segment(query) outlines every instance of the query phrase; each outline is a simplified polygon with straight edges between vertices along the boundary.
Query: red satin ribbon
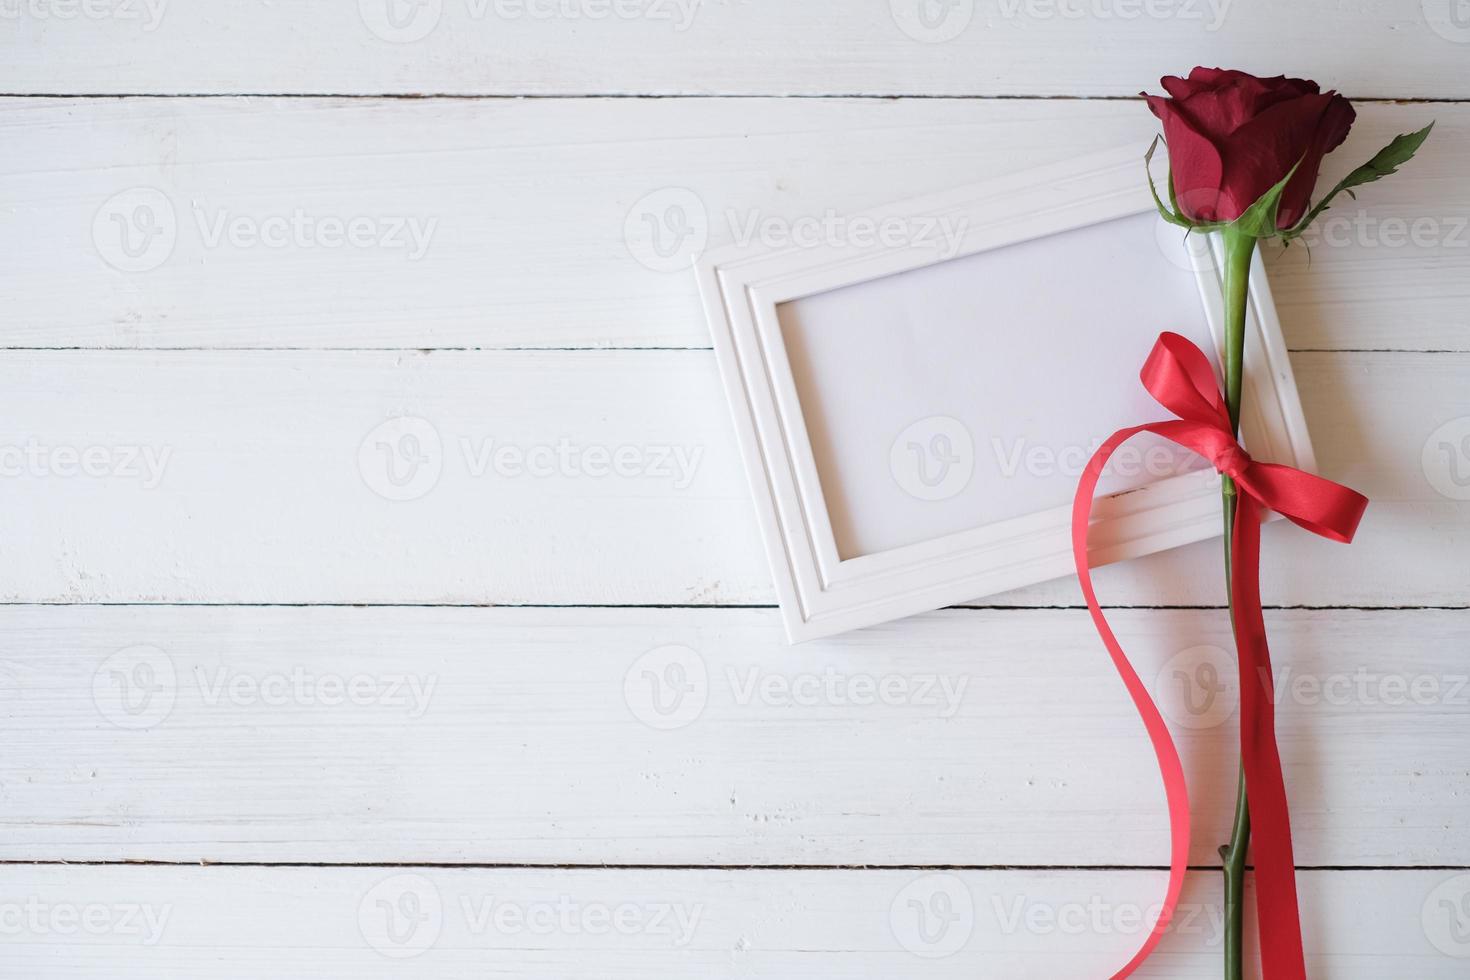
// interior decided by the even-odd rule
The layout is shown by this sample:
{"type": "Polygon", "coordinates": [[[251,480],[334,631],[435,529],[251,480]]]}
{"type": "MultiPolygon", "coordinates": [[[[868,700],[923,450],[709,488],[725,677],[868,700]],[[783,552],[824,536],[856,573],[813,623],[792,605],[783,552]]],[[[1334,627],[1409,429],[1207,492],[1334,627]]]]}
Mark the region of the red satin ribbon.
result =
{"type": "Polygon", "coordinates": [[[1096,627],[1144,723],[1153,745],[1165,786],[1171,824],[1171,876],[1160,916],[1144,946],[1112,979],[1130,977],[1151,954],[1166,932],[1181,895],[1189,857],[1190,815],[1186,782],[1176,747],[1151,695],[1136,673],[1100,609],[1087,564],[1087,536],[1092,502],[1103,467],[1116,449],[1138,432],[1152,432],[1198,453],[1235,481],[1238,493],[1232,544],[1231,590],[1241,692],[1241,748],[1253,828],[1253,851],[1263,980],[1306,980],[1299,920],[1287,800],[1274,731],[1274,688],[1259,591],[1260,524],[1267,510],[1274,510],[1313,533],[1344,543],[1350,541],[1369,501],[1351,489],[1291,467],[1254,461],[1237,442],[1216,377],[1205,355],[1185,337],[1167,332],[1160,335],[1140,374],[1145,389],[1178,419],[1124,428],[1113,434],[1093,455],[1079,482],[1072,514],[1073,554],[1081,587],[1096,627]]]}

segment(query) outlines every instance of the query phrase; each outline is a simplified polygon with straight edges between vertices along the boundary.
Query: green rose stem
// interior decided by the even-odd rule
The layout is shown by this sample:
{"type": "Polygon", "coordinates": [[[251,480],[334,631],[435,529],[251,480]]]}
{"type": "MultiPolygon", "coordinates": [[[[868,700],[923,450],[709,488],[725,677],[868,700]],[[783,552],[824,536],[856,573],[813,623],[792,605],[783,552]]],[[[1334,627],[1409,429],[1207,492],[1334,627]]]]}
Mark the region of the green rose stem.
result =
{"type": "MultiPolygon", "coordinates": [[[[1221,231],[1224,248],[1225,265],[1223,286],[1226,334],[1224,371],[1227,406],[1232,427],[1238,437],[1243,373],[1244,330],[1249,293],[1249,276],[1256,238],[1228,224],[1221,231]]],[[[1231,840],[1220,848],[1223,864],[1226,935],[1224,948],[1226,980],[1241,980],[1243,964],[1242,948],[1245,868],[1250,835],[1250,818],[1243,765],[1239,777],[1238,797],[1231,840]]],[[[1222,475],[1222,504],[1224,519],[1224,553],[1228,602],[1233,626],[1234,619],[1233,596],[1229,587],[1232,562],[1232,542],[1237,493],[1233,478],[1222,475]]]]}
{"type": "MultiPolygon", "coordinates": [[[[1287,244],[1299,237],[1340,192],[1355,198],[1352,188],[1389,176],[1416,153],[1433,128],[1433,123],[1418,131],[1397,136],[1366,163],[1353,170],[1290,227],[1280,228],[1278,218],[1282,195],[1298,169],[1305,161],[1314,174],[1322,154],[1302,156],[1280,181],[1234,219],[1223,222],[1186,215],[1178,205],[1175,194],[1175,175],[1171,169],[1169,184],[1169,207],[1164,204],[1149,174],[1147,183],[1162,220],[1187,229],[1221,232],[1225,263],[1223,289],[1225,321],[1225,390],[1230,423],[1238,439],[1243,377],[1244,332],[1249,292],[1249,276],[1257,238],[1280,238],[1287,244]]],[[[1245,774],[1242,763],[1231,841],[1219,848],[1224,880],[1225,924],[1225,980],[1243,980],[1243,922],[1245,873],[1251,830],[1245,774]]],[[[1222,473],[1221,480],[1227,598],[1234,630],[1233,594],[1229,588],[1232,560],[1232,542],[1238,491],[1232,478],[1222,473]]],[[[1166,110],[1175,100],[1148,96],[1153,112],[1165,121],[1166,131],[1184,117],[1166,110]]],[[[1210,84],[1221,71],[1196,68],[1189,81],[1210,84]]],[[[1332,146],[1344,138],[1353,118],[1351,107],[1346,105],[1345,121],[1332,146]]],[[[1160,138],[1156,137],[1144,156],[1146,174],[1160,138]]],[[[1305,82],[1314,94],[1319,90],[1314,82],[1305,82]]],[[[1339,95],[1328,93],[1334,99],[1345,104],[1339,95]]],[[[1233,71],[1230,76],[1252,77],[1233,71]]]]}

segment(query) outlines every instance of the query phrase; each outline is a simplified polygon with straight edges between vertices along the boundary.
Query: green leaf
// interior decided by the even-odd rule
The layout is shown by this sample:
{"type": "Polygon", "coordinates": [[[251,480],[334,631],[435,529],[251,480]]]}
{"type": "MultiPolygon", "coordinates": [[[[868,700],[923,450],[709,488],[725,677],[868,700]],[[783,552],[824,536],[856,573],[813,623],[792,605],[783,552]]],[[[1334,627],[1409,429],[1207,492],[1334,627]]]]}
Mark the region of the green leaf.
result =
{"type": "Polygon", "coordinates": [[[1276,226],[1281,197],[1286,186],[1295,174],[1301,163],[1300,159],[1284,177],[1257,200],[1231,224],[1243,234],[1256,238],[1269,238],[1278,235],[1278,230],[1276,226]]]}
{"type": "Polygon", "coordinates": [[[1160,216],[1167,222],[1188,229],[1194,227],[1194,224],[1177,211],[1177,203],[1174,199],[1174,190],[1171,171],[1168,186],[1171,202],[1176,210],[1172,210],[1164,204],[1157,191],[1150,167],[1151,162],[1161,138],[1156,135],[1144,157],[1146,174],[1150,191],[1160,216]]]}
{"type": "Polygon", "coordinates": [[[1372,182],[1397,172],[1397,168],[1412,158],[1427,138],[1434,125],[1432,121],[1427,127],[1413,133],[1398,135],[1367,162],[1351,172],[1326,195],[1292,228],[1282,236],[1292,238],[1300,236],[1310,223],[1329,207],[1330,203],[1337,194],[1345,192],[1356,201],[1356,197],[1351,188],[1372,182]]]}

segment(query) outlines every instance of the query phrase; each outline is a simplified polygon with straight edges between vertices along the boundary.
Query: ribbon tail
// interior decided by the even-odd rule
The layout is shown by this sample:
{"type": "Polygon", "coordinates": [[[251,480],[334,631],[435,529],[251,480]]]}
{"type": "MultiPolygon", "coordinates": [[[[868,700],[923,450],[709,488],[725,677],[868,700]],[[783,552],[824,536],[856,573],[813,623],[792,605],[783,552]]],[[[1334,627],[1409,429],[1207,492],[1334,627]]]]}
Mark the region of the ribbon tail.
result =
{"type": "Polygon", "coordinates": [[[1259,585],[1261,505],[1250,493],[1241,493],[1233,529],[1231,583],[1241,694],[1241,747],[1253,833],[1252,849],[1263,980],[1305,980],[1306,976],[1298,906],[1288,804],[1275,732],[1275,701],[1274,682],[1262,610],[1259,585]]]}
{"type": "Polygon", "coordinates": [[[1187,870],[1190,839],[1190,813],[1186,780],[1177,749],[1159,709],[1123,650],[1100,608],[1090,575],[1087,542],[1090,514],[1097,483],[1108,459],[1118,446],[1139,432],[1154,429],[1151,424],[1118,431],[1098,449],[1083,472],[1074,499],[1072,517],[1072,545],[1077,575],[1094,624],[1144,724],[1152,744],[1163,781],[1170,815],[1171,847],[1170,874],[1165,898],[1158,918],[1142,947],[1125,966],[1112,976],[1112,980],[1121,980],[1130,976],[1147,960],[1166,933],[1180,899],[1187,870]]]}

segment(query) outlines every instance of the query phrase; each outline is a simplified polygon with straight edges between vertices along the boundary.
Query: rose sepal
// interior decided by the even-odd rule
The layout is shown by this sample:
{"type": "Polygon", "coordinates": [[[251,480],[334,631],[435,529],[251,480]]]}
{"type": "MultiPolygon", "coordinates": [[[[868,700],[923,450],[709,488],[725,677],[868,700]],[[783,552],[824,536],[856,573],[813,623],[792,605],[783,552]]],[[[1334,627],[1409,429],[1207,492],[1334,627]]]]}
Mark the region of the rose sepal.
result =
{"type": "Polygon", "coordinates": [[[1226,223],[1218,222],[1197,222],[1189,218],[1179,209],[1171,169],[1167,179],[1167,187],[1170,203],[1167,207],[1158,194],[1151,170],[1151,162],[1158,145],[1164,140],[1157,134],[1144,155],[1145,169],[1147,182],[1158,212],[1166,222],[1191,230],[1211,231],[1223,228],[1226,223]]]}
{"type": "Polygon", "coordinates": [[[1190,219],[1179,210],[1171,170],[1168,179],[1170,206],[1166,206],[1159,195],[1153,180],[1150,164],[1161,138],[1157,134],[1145,155],[1145,166],[1150,191],[1161,217],[1169,223],[1194,231],[1215,231],[1229,228],[1245,236],[1257,239],[1274,237],[1282,233],[1276,227],[1282,194],[1301,164],[1300,159],[1287,174],[1232,222],[1201,222],[1190,219]]]}
{"type": "Polygon", "coordinates": [[[1243,235],[1257,239],[1273,238],[1280,234],[1277,224],[1281,198],[1288,184],[1295,175],[1302,161],[1298,160],[1281,180],[1274,185],[1228,226],[1243,235]]]}

